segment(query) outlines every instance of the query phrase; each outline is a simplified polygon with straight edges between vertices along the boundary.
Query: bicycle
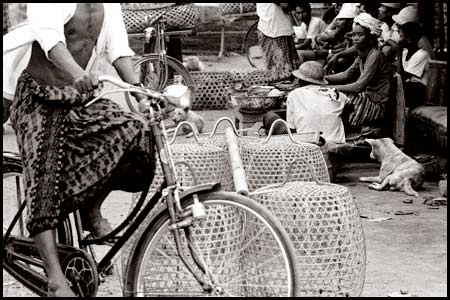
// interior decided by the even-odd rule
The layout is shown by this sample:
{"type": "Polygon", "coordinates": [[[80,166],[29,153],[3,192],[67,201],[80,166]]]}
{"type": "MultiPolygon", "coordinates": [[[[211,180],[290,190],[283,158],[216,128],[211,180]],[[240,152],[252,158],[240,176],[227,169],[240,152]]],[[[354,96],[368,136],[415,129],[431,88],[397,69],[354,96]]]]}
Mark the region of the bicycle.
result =
{"type": "MultiPolygon", "coordinates": [[[[255,68],[259,70],[265,70],[265,67],[263,51],[261,45],[259,41],[260,40],[259,35],[261,34],[258,29],[259,18],[255,23],[251,25],[246,34],[243,41],[243,46],[244,52],[250,65],[255,68]]],[[[300,25],[297,20],[293,15],[291,11],[289,14],[291,19],[297,27],[300,25]]]]}
{"type": "Polygon", "coordinates": [[[257,20],[249,29],[246,34],[243,41],[243,46],[244,52],[250,65],[255,68],[259,70],[263,70],[265,69],[263,52],[259,42],[259,33],[257,28],[259,20],[257,20]]]}
{"type": "MultiPolygon", "coordinates": [[[[145,86],[157,91],[161,91],[167,86],[171,84],[177,83],[185,85],[190,89],[192,97],[195,98],[195,83],[189,72],[179,60],[167,55],[167,50],[166,43],[171,35],[184,35],[192,33],[192,30],[185,30],[166,32],[165,26],[166,22],[164,15],[164,10],[162,10],[159,16],[153,21],[147,20],[148,23],[154,24],[154,26],[147,27],[144,31],[144,35],[143,56],[135,62],[134,67],[136,71],[140,74],[140,82],[145,86]]],[[[129,93],[125,93],[126,101],[131,111],[138,112],[133,100],[129,93]]]]}
{"type": "MultiPolygon", "coordinates": [[[[124,273],[124,296],[168,295],[245,296],[298,296],[298,269],[292,244],[281,224],[268,210],[253,200],[237,193],[221,191],[220,183],[207,183],[183,189],[178,184],[176,170],[161,113],[160,101],[169,101],[173,104],[187,105],[187,88],[179,85],[162,93],[146,88],[136,87],[109,76],[101,76],[99,81],[111,83],[121,88],[104,92],[86,105],[93,103],[107,94],[124,91],[142,93],[150,98],[139,108],[149,121],[149,126],[166,180],[144,206],[151,182],[147,184],[135,206],[126,218],[107,236],[97,239],[84,235],[79,210],[72,213],[57,229],[58,242],[57,247],[63,271],[73,290],[78,296],[96,296],[100,282],[99,277],[108,273],[112,265],[112,260],[147,217],[151,219],[133,245],[124,273]],[[166,287],[153,286],[151,276],[157,266],[163,266],[176,271],[174,277],[167,277],[167,271],[163,274],[166,287]],[[111,247],[98,263],[92,246],[108,243],[111,247]],[[157,204],[165,203],[155,213],[152,209],[157,204]]],[[[42,296],[47,295],[47,281],[41,260],[32,239],[26,237],[24,222],[26,210],[21,179],[22,169],[20,158],[17,154],[3,152],[3,159],[3,268],[23,285],[42,296]]]]}

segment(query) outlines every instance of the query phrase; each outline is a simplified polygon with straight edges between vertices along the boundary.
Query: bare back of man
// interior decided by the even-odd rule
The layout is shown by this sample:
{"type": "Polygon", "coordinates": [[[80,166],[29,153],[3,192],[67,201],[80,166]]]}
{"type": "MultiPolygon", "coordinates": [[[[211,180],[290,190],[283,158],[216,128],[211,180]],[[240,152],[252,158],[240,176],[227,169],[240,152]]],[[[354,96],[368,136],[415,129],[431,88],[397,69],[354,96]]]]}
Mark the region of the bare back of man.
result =
{"type": "MultiPolygon", "coordinates": [[[[84,70],[88,63],[100,32],[103,24],[104,14],[103,3],[78,3],[75,13],[69,22],[64,26],[64,30],[66,41],[66,47],[69,52],[77,64],[84,70]]],[[[49,61],[46,57],[38,42],[33,42],[32,53],[27,69],[32,76],[36,80],[43,83],[59,87],[72,85],[73,80],[67,71],[63,71],[55,65],[53,61],[49,61]]],[[[64,44],[60,43],[55,46],[64,48],[64,44]]]]}

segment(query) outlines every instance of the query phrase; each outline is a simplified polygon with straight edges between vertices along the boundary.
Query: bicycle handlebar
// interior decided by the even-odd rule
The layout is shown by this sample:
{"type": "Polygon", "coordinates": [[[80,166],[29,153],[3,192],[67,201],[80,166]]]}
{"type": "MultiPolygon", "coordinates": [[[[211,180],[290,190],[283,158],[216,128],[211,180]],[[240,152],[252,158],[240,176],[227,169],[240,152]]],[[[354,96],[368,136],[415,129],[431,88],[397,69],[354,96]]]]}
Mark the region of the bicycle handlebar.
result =
{"type": "Polygon", "coordinates": [[[108,94],[119,92],[129,92],[138,93],[160,100],[168,100],[172,104],[173,104],[169,99],[162,94],[158,92],[145,88],[135,86],[131,84],[125,82],[115,77],[108,75],[100,75],[99,78],[99,82],[103,83],[104,82],[108,82],[120,88],[121,89],[112,90],[104,92],[99,95],[85,105],[86,108],[91,105],[103,97],[108,94]]]}

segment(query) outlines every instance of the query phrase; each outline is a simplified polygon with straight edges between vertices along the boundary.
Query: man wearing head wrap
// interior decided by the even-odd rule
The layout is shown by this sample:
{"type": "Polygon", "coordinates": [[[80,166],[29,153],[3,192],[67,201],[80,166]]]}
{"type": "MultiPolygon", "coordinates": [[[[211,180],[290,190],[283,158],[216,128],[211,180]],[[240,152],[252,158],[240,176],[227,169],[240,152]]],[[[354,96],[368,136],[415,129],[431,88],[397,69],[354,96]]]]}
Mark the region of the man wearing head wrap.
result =
{"type": "Polygon", "coordinates": [[[401,7],[401,3],[381,3],[378,12],[379,12],[378,17],[381,22],[381,35],[379,39],[379,47],[386,56],[390,62],[395,59],[395,55],[397,48],[397,44],[399,40],[398,28],[396,26],[392,16],[398,13],[401,7]]]}
{"type": "Polygon", "coordinates": [[[346,105],[346,109],[349,114],[344,123],[346,126],[346,133],[357,132],[361,132],[368,127],[376,132],[381,126],[385,114],[388,98],[389,100],[390,76],[390,70],[385,57],[383,53],[377,49],[377,39],[381,33],[379,20],[366,13],[360,13],[354,20],[352,35],[353,43],[358,52],[358,56],[352,65],[345,71],[337,74],[324,76],[326,80],[340,91],[347,95],[348,99],[346,105]]]}

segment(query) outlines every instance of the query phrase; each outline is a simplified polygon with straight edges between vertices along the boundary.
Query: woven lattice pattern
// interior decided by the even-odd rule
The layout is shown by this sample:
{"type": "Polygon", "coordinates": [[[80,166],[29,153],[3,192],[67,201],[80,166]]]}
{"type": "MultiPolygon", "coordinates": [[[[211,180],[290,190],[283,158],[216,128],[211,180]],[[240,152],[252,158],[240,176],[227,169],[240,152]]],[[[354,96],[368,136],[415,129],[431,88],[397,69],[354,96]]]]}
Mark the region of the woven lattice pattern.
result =
{"type": "MultiPolygon", "coordinates": [[[[254,217],[234,208],[218,204],[206,205],[207,218],[195,224],[192,229],[192,235],[205,262],[210,270],[214,270],[215,279],[223,286],[227,294],[242,296],[249,295],[273,296],[282,293],[277,289],[284,290],[287,281],[286,274],[283,270],[283,262],[274,238],[267,231],[263,231],[256,225],[262,225],[254,217]],[[273,278],[268,278],[267,274],[273,274],[273,278]]],[[[172,235],[169,231],[165,231],[160,237],[151,254],[146,258],[144,288],[143,292],[148,296],[153,295],[203,296],[201,288],[178,257],[176,247],[172,235]]],[[[192,261],[189,251],[185,249],[188,259],[192,261]]],[[[186,243],[182,234],[182,243],[185,248],[186,243]]]]}
{"type": "MultiPolygon", "coordinates": [[[[228,191],[232,190],[232,179],[228,161],[222,149],[208,144],[199,145],[198,143],[182,144],[174,144],[171,146],[174,162],[186,162],[190,164],[193,169],[198,181],[198,184],[214,182],[220,182],[223,190],[228,191]]],[[[125,259],[122,263],[126,263],[129,256],[129,252],[134,242],[156,212],[166,204],[160,202],[153,208],[148,217],[146,222],[140,225],[136,234],[127,243],[124,247],[122,252],[125,259]]],[[[194,186],[194,181],[190,171],[185,165],[177,164],[176,169],[179,182],[182,187],[194,186]]],[[[164,181],[164,176],[159,158],[156,165],[155,175],[145,202],[148,202],[155,192],[164,181]]],[[[140,197],[141,193],[135,193],[132,197],[132,209],[140,197]]]]}
{"type": "Polygon", "coordinates": [[[151,25],[158,18],[164,14],[166,21],[166,30],[172,30],[194,28],[199,20],[199,11],[191,4],[187,4],[185,5],[180,5],[155,9],[148,9],[132,8],[134,9],[123,8],[122,11],[124,22],[128,33],[143,33],[145,28],[151,25]]]}
{"type": "Polygon", "coordinates": [[[212,71],[206,72],[202,72],[198,71],[190,72],[192,77],[196,84],[196,96],[191,109],[198,110],[226,109],[229,101],[230,93],[237,82],[242,83],[247,86],[255,86],[268,85],[269,83],[267,72],[259,70],[256,70],[251,72],[216,72],[212,71]]]}
{"type": "Polygon", "coordinates": [[[250,72],[244,80],[244,84],[250,86],[257,85],[255,86],[268,85],[269,83],[269,76],[267,71],[260,70],[257,70],[250,72]]]}
{"type": "MultiPolygon", "coordinates": [[[[219,206],[208,208],[208,219],[199,226],[193,226],[193,235],[203,257],[208,257],[210,267],[214,265],[214,269],[225,268],[223,273],[228,274],[232,278],[239,275],[239,257],[238,252],[242,243],[241,228],[242,219],[231,209],[225,209],[219,206]],[[223,265],[225,261],[227,265],[223,265]]],[[[201,292],[200,287],[178,257],[176,247],[172,235],[166,234],[157,245],[150,258],[146,269],[148,280],[145,281],[145,291],[151,293],[158,295],[177,293],[181,295],[188,295],[193,293],[197,296],[201,296],[201,292]]],[[[221,282],[230,278],[220,278],[221,282]]],[[[190,253],[186,249],[184,253],[190,253]]],[[[192,261],[190,254],[188,259],[192,261]]],[[[182,245],[186,245],[185,241],[182,245]]]]}
{"type": "Polygon", "coordinates": [[[256,12],[256,3],[221,3],[220,7],[221,13],[222,15],[237,14],[241,14],[245,13],[256,12]]]}
{"type": "Polygon", "coordinates": [[[228,72],[216,72],[213,71],[209,72],[191,72],[191,75],[196,84],[196,96],[192,106],[192,110],[204,110],[225,109],[227,106],[230,90],[233,84],[233,80],[232,75],[228,72]]]}
{"type": "MultiPolygon", "coordinates": [[[[330,181],[326,163],[320,149],[317,145],[306,143],[292,143],[287,136],[274,136],[266,143],[261,143],[262,139],[257,143],[244,143],[241,147],[241,156],[246,174],[250,191],[252,191],[270,184],[280,183],[285,180],[289,166],[292,162],[300,158],[306,160],[314,168],[316,176],[319,181],[328,182],[330,181]]],[[[307,165],[297,161],[292,167],[289,181],[313,181],[313,175],[307,165]]]]}
{"type": "Polygon", "coordinates": [[[232,75],[234,81],[237,82],[243,82],[248,76],[251,72],[239,71],[233,71],[229,73],[232,75]]]}
{"type": "Polygon", "coordinates": [[[273,212],[281,222],[288,233],[294,246],[300,270],[299,286],[301,287],[301,296],[317,297],[322,296],[360,296],[362,291],[365,273],[365,244],[362,226],[358,210],[355,201],[346,187],[328,183],[320,184],[313,182],[289,182],[284,186],[264,194],[254,195],[253,198],[273,212]]]}

